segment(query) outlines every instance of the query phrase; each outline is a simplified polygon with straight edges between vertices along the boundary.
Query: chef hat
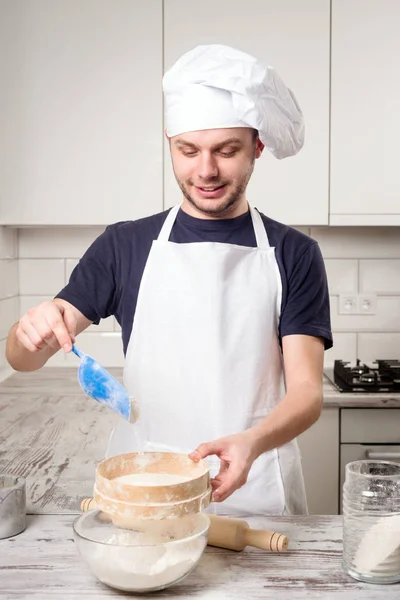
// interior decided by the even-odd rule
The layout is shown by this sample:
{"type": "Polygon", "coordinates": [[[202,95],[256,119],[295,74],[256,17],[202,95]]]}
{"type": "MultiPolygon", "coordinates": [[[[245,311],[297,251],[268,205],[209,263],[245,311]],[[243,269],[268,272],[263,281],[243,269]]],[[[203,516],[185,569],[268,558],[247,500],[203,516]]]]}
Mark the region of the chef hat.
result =
{"type": "Polygon", "coordinates": [[[218,45],[197,46],[182,56],[165,74],[163,79],[166,113],[166,131],[169,138],[190,131],[220,128],[247,127],[256,129],[262,142],[275,157],[284,158],[296,154],[304,144],[304,126],[303,115],[294,95],[286,86],[273,68],[264,66],[253,57],[228,46],[218,45]]]}

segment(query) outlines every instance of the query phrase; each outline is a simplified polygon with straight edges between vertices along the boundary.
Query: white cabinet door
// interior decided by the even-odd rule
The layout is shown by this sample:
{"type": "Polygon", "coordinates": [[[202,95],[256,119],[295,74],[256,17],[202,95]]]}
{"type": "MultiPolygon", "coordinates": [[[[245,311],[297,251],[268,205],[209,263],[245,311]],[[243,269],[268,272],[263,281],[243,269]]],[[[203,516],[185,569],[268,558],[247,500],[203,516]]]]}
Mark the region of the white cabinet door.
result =
{"type": "Polygon", "coordinates": [[[332,92],[331,137],[331,188],[330,223],[336,225],[400,225],[400,185],[399,170],[400,126],[400,71],[398,59],[400,55],[400,2],[396,0],[332,0],[332,92]]]}
{"type": "MultiPolygon", "coordinates": [[[[198,45],[213,43],[230,45],[255,56],[265,63],[272,65],[295,94],[304,113],[306,125],[306,144],[297,156],[279,161],[266,151],[258,161],[248,189],[248,201],[271,217],[289,224],[299,225],[328,224],[329,110],[329,54],[330,0],[304,0],[297,2],[290,0],[202,0],[169,0],[165,2],[164,57],[164,68],[168,69],[180,55],[198,45]]],[[[171,168],[168,145],[166,144],[165,190],[167,207],[180,201],[181,197],[171,168]]]]}
{"type": "Polygon", "coordinates": [[[162,210],[162,18],[162,0],[148,0],[140,2],[132,0],[22,0],[2,2],[0,10],[0,60],[1,82],[0,105],[0,224],[106,224],[115,221],[140,217],[162,210]]]}
{"type": "Polygon", "coordinates": [[[339,504],[339,408],[324,408],[318,421],[298,438],[299,447],[301,453],[309,512],[311,514],[338,514],[339,504]]]}

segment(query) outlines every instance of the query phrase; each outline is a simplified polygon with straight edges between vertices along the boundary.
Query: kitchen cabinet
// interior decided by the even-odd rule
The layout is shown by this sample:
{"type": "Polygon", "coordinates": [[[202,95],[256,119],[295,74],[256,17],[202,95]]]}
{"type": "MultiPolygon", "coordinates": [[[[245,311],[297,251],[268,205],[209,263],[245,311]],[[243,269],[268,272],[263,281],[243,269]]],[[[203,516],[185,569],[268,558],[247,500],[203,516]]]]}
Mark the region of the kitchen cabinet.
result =
{"type": "MultiPolygon", "coordinates": [[[[164,7],[164,66],[167,70],[180,55],[198,45],[216,43],[229,45],[255,56],[265,63],[274,67],[285,82],[294,92],[305,115],[306,131],[305,145],[297,156],[278,161],[267,150],[257,162],[248,190],[249,202],[271,217],[292,225],[323,225],[328,223],[329,109],[329,54],[330,0],[305,0],[296,3],[291,0],[249,0],[244,4],[242,0],[203,0],[200,4],[194,0],[168,0],[164,7]]],[[[165,141],[165,205],[170,206],[180,201],[181,194],[175,181],[170,161],[168,145],[165,141]]]]}
{"type": "Polygon", "coordinates": [[[339,452],[339,408],[324,407],[319,420],[298,438],[299,447],[301,452],[309,512],[311,514],[338,514],[339,452]]]}
{"type": "Polygon", "coordinates": [[[1,184],[0,223],[15,225],[102,225],[121,220],[141,217],[162,210],[162,43],[162,0],[133,1],[81,0],[23,0],[18,2],[3,2],[0,8],[0,59],[2,78],[2,91],[0,95],[0,178],[1,184]]]}
{"type": "MultiPolygon", "coordinates": [[[[342,490],[345,479],[346,465],[351,462],[361,460],[386,460],[400,463],[400,408],[350,408],[341,410],[340,419],[341,423],[340,450],[340,491],[342,490]]],[[[340,512],[342,512],[342,494],[340,494],[340,512]]]]}
{"type": "Polygon", "coordinates": [[[398,162],[400,131],[400,113],[397,109],[400,102],[400,71],[397,65],[397,58],[400,54],[400,37],[398,32],[400,20],[400,3],[396,0],[332,0],[331,134],[331,172],[330,225],[400,225],[400,180],[398,176],[398,162]]]}

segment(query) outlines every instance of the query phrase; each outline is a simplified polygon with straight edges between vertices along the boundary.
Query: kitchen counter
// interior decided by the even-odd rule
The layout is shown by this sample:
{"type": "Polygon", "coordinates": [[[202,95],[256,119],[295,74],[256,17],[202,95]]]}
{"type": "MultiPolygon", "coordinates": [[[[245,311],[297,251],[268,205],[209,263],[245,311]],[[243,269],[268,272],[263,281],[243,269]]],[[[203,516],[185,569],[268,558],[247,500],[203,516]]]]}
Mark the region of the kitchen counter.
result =
{"type": "MultiPolygon", "coordinates": [[[[83,394],[77,381],[77,369],[69,367],[45,367],[39,371],[27,373],[15,373],[0,383],[0,394],[23,395],[27,394],[60,395],[70,395],[83,394]]],[[[381,407],[400,408],[400,393],[377,394],[361,393],[341,393],[334,387],[328,379],[324,376],[323,384],[324,406],[345,408],[352,407],[381,407]]],[[[122,368],[108,368],[109,372],[122,382],[122,368]]]]}
{"type": "Polygon", "coordinates": [[[324,406],[343,408],[400,408],[400,393],[368,393],[363,392],[351,393],[347,393],[339,392],[324,375],[323,386],[324,406]]]}
{"type": "MultiPolygon", "coordinates": [[[[82,392],[77,381],[77,372],[75,368],[56,368],[48,367],[33,373],[17,373],[0,383],[0,471],[23,476],[27,478],[27,502],[28,512],[44,514],[76,512],[83,497],[92,495],[96,464],[104,458],[109,435],[118,418],[112,411],[89,398],[82,392]]],[[[331,384],[325,380],[324,387],[324,407],[400,407],[400,395],[394,397],[342,394],[335,390],[331,384]]],[[[117,378],[122,380],[122,369],[109,369],[117,378]]]]}
{"type": "MultiPolygon", "coordinates": [[[[242,600],[246,599],[303,600],[310,598],[325,600],[340,598],[348,600],[370,600],[400,598],[400,584],[383,586],[357,582],[343,572],[341,564],[342,554],[342,532],[341,517],[316,516],[312,517],[255,517],[247,519],[252,527],[273,529],[289,536],[289,550],[281,554],[270,553],[250,547],[239,553],[218,548],[207,548],[197,568],[177,585],[151,595],[152,598],[182,598],[204,600],[242,600]]],[[[10,600],[33,599],[48,600],[52,598],[74,600],[85,598],[115,598],[128,597],[149,600],[149,595],[131,595],[116,591],[102,584],[92,575],[79,555],[74,543],[72,529],[73,515],[34,515],[29,517],[27,530],[16,537],[0,541],[0,598],[10,600]]]]}

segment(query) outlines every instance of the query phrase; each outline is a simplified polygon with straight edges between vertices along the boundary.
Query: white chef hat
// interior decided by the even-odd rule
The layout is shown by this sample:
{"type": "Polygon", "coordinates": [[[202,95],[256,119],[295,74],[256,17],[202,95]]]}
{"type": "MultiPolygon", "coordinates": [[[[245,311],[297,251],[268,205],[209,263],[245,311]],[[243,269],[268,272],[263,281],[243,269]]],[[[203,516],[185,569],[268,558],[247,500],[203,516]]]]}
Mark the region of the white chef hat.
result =
{"type": "Polygon", "coordinates": [[[294,95],[286,86],[273,68],[264,66],[253,57],[236,49],[222,45],[204,45],[195,48],[182,56],[165,74],[163,80],[166,114],[166,131],[168,136],[172,137],[186,132],[219,128],[248,127],[256,129],[263,144],[276,158],[284,158],[296,154],[304,144],[304,124],[303,115],[294,95]]]}

